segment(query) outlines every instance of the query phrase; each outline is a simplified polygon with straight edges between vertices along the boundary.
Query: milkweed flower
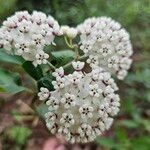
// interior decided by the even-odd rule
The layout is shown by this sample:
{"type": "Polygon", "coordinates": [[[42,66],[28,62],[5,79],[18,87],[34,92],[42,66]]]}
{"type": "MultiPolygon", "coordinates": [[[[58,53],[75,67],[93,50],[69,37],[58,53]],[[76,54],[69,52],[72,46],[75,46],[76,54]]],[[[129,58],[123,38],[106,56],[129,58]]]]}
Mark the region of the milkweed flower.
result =
{"type": "Polygon", "coordinates": [[[107,17],[101,17],[97,18],[90,18],[86,20],[81,24],[77,26],[78,32],[80,35],[80,45],[81,43],[80,49],[90,57],[87,59],[87,63],[89,63],[91,67],[100,66],[105,69],[109,72],[113,74],[116,74],[118,78],[122,80],[127,75],[127,71],[130,67],[132,61],[130,57],[133,53],[129,35],[125,29],[121,27],[121,25],[117,22],[107,17]]]}
{"type": "Polygon", "coordinates": [[[70,39],[74,39],[77,35],[78,32],[76,28],[71,27],[64,25],[65,26],[61,26],[61,30],[63,34],[64,35],[68,36],[70,39]]]}
{"type": "Polygon", "coordinates": [[[86,143],[94,140],[97,136],[101,135],[104,131],[109,129],[112,124],[113,120],[113,116],[114,116],[118,113],[120,104],[120,100],[118,94],[114,93],[119,89],[112,78],[110,74],[99,67],[93,68],[91,72],[87,73],[83,70],[85,62],[76,61],[78,62],[71,62],[74,69],[74,73],[66,75],[62,67],[58,68],[53,74],[56,80],[52,81],[55,91],[50,91],[42,86],[38,95],[40,99],[46,101],[46,105],[48,106],[48,110],[45,115],[46,125],[52,134],[62,134],[66,140],[72,143],[79,142],[86,143]]]}
{"type": "Polygon", "coordinates": [[[49,55],[44,52],[44,46],[54,44],[54,40],[55,36],[59,36],[62,34],[60,30],[60,27],[57,21],[51,16],[47,16],[44,13],[35,11],[30,15],[27,11],[19,11],[21,12],[17,12],[12,16],[8,18],[7,19],[7,20],[3,22],[3,25],[0,30],[0,45],[1,49],[3,47],[6,51],[7,52],[11,54],[16,55],[22,56],[25,60],[32,61],[35,66],[42,64],[46,64],[49,57],[49,55]]]}

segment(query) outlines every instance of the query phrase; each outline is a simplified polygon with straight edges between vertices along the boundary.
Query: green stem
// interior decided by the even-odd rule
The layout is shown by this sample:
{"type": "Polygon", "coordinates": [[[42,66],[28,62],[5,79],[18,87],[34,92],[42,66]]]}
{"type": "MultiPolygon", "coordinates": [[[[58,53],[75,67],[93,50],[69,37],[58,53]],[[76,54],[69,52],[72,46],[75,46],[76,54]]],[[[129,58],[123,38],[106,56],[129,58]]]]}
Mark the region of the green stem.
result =
{"type": "Polygon", "coordinates": [[[66,36],[64,36],[65,41],[67,45],[69,48],[73,48],[71,44],[70,46],[70,42],[69,44],[68,40],[66,36]]]}
{"type": "Polygon", "coordinates": [[[54,65],[52,65],[49,61],[48,64],[51,68],[53,70],[55,70],[56,69],[54,65]]]}

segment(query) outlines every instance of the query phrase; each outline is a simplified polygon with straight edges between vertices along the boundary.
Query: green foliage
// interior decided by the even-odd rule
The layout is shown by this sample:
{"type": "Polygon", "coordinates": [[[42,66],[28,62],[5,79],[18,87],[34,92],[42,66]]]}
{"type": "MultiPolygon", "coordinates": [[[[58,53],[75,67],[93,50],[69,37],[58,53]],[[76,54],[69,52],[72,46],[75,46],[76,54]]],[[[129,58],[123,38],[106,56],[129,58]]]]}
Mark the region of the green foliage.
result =
{"type": "Polygon", "coordinates": [[[5,53],[4,50],[0,49],[0,62],[9,63],[10,64],[14,64],[21,65],[24,61],[25,60],[21,57],[17,56],[13,55],[15,56],[5,53]]]}
{"type": "Polygon", "coordinates": [[[43,74],[41,66],[38,65],[36,68],[32,63],[33,62],[27,61],[25,61],[22,65],[22,66],[27,73],[33,78],[36,80],[38,80],[43,77],[43,74]]]}
{"type": "Polygon", "coordinates": [[[8,129],[7,133],[8,137],[19,145],[25,145],[28,139],[31,134],[31,130],[29,128],[25,127],[18,126],[14,126],[12,127],[9,129],[8,129]]]}
{"type": "Polygon", "coordinates": [[[57,67],[58,67],[62,66],[66,64],[75,58],[75,52],[70,50],[64,50],[62,51],[58,51],[52,52],[51,59],[51,63],[55,65],[57,67]]]}
{"type": "Polygon", "coordinates": [[[12,73],[0,68],[0,92],[5,92],[13,94],[16,93],[26,90],[27,90],[25,87],[21,86],[21,79],[18,73],[12,73]]]}
{"type": "Polygon", "coordinates": [[[52,80],[54,80],[54,78],[50,72],[49,74],[43,77],[39,80],[38,79],[37,86],[38,84],[38,89],[40,89],[40,87],[45,87],[49,89],[50,90],[54,90],[54,88],[52,84],[52,80]]]}

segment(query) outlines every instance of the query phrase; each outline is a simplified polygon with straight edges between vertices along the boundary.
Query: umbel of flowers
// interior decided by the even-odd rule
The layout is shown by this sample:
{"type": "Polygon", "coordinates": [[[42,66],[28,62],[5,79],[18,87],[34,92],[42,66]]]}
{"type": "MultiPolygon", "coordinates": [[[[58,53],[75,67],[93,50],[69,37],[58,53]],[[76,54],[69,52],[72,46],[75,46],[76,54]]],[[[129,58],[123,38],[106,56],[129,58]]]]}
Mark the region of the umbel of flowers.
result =
{"type": "Polygon", "coordinates": [[[51,16],[46,16],[44,13],[35,11],[34,11],[31,16],[27,11],[23,11],[21,12],[17,12],[12,16],[7,19],[7,20],[3,22],[3,25],[0,30],[0,47],[3,47],[8,53],[16,55],[22,56],[25,60],[32,61],[35,66],[39,64],[46,64],[49,57],[49,55],[44,52],[44,46],[54,44],[54,40],[55,36],[57,36],[61,35],[60,28],[60,27],[57,21],[51,16]]]}
{"type": "MultiPolygon", "coordinates": [[[[51,16],[46,16],[44,13],[35,11],[30,15],[27,11],[21,11],[10,17],[5,21],[0,29],[0,48],[4,48],[6,52],[12,55],[18,55],[22,57],[27,61],[31,61],[35,66],[49,63],[50,70],[55,69],[53,73],[54,79],[52,83],[54,90],[51,90],[45,87],[40,87],[40,90],[38,94],[40,100],[46,103],[48,109],[45,115],[46,125],[52,134],[62,134],[66,140],[72,143],[79,142],[85,143],[93,141],[96,137],[100,135],[112,125],[114,116],[119,112],[120,102],[119,95],[115,92],[119,89],[110,75],[115,75],[119,79],[123,80],[132,62],[130,57],[132,54],[132,46],[130,42],[129,34],[123,29],[119,23],[107,17],[89,18],[75,28],[67,26],[59,26],[58,22],[51,16]],[[54,41],[55,37],[62,36],[64,36],[65,41],[69,48],[73,50],[76,55],[74,60],[56,69],[55,66],[50,63],[48,58],[50,57],[44,50],[45,46],[53,44],[55,45],[54,41]],[[68,74],[64,71],[64,67],[73,69],[72,73],[68,74]],[[78,36],[81,38],[76,38],[78,36]],[[74,43],[79,40],[79,42],[74,43]]],[[[44,75],[48,75],[46,71],[44,75]]],[[[51,51],[47,52],[51,54],[51,51]]]]}
{"type": "Polygon", "coordinates": [[[81,43],[80,49],[86,54],[90,57],[87,59],[87,63],[89,63],[91,67],[100,66],[102,67],[111,73],[116,75],[118,78],[122,80],[127,75],[127,71],[130,67],[132,61],[129,57],[131,56],[133,52],[132,50],[132,46],[130,42],[129,35],[126,31],[125,29],[121,28],[121,25],[117,22],[107,17],[101,17],[97,18],[90,18],[84,21],[84,23],[80,24],[77,28],[80,35],[81,43]]]}
{"type": "Polygon", "coordinates": [[[104,71],[103,69],[99,67],[94,69],[89,73],[82,71],[84,66],[84,62],[76,61],[78,62],[72,62],[73,67],[75,71],[71,74],[65,75],[62,66],[53,73],[57,80],[52,82],[55,90],[50,92],[47,88],[41,87],[40,91],[38,94],[40,100],[46,100],[46,103],[48,106],[49,111],[45,114],[46,124],[50,131],[54,134],[62,134],[66,140],[72,143],[77,142],[81,142],[83,143],[93,141],[97,136],[101,135],[104,131],[109,129],[113,121],[113,117],[118,113],[120,104],[118,94],[114,94],[118,89],[118,88],[114,81],[111,77],[109,73],[104,71]]]}

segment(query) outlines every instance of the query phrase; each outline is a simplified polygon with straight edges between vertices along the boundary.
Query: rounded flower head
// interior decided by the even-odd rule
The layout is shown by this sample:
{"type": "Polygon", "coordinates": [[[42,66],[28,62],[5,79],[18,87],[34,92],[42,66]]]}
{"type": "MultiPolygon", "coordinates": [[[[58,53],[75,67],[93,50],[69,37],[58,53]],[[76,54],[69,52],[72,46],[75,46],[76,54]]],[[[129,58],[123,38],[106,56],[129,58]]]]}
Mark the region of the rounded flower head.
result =
{"type": "Polygon", "coordinates": [[[115,92],[118,88],[114,81],[111,77],[109,73],[104,71],[102,68],[94,68],[89,74],[83,71],[84,66],[83,62],[77,61],[79,62],[73,62],[72,65],[75,71],[71,74],[66,75],[62,67],[56,70],[53,74],[57,80],[52,82],[54,86],[55,91],[49,91],[48,89],[42,88],[38,95],[41,100],[46,100],[46,104],[48,105],[48,112],[45,114],[46,124],[51,133],[56,134],[62,134],[66,140],[72,143],[79,142],[86,143],[94,140],[98,136],[102,134],[105,130],[109,129],[113,121],[113,116],[117,114],[119,110],[120,103],[119,100],[119,96],[115,92]]]}
{"type": "Polygon", "coordinates": [[[132,61],[130,58],[133,52],[132,51],[132,46],[130,42],[130,38],[128,33],[127,33],[125,29],[121,28],[121,25],[110,18],[106,17],[100,17],[98,18],[90,18],[84,21],[84,23],[80,24],[77,28],[80,35],[81,43],[80,49],[86,54],[89,56],[87,63],[89,63],[91,67],[100,66],[113,74],[116,74],[118,78],[122,80],[126,76],[127,72],[127,71],[130,67],[132,61]]]}
{"type": "Polygon", "coordinates": [[[13,16],[9,17],[6,21],[3,22],[3,25],[0,30],[0,47],[3,47],[8,53],[17,55],[22,56],[25,60],[32,61],[35,66],[42,64],[46,64],[49,57],[44,51],[44,46],[53,44],[53,43],[55,36],[58,36],[62,34],[60,30],[60,27],[58,23],[53,17],[49,16],[47,17],[45,13],[34,11],[31,15],[26,11],[19,11],[21,12],[16,12],[13,16]]]}

